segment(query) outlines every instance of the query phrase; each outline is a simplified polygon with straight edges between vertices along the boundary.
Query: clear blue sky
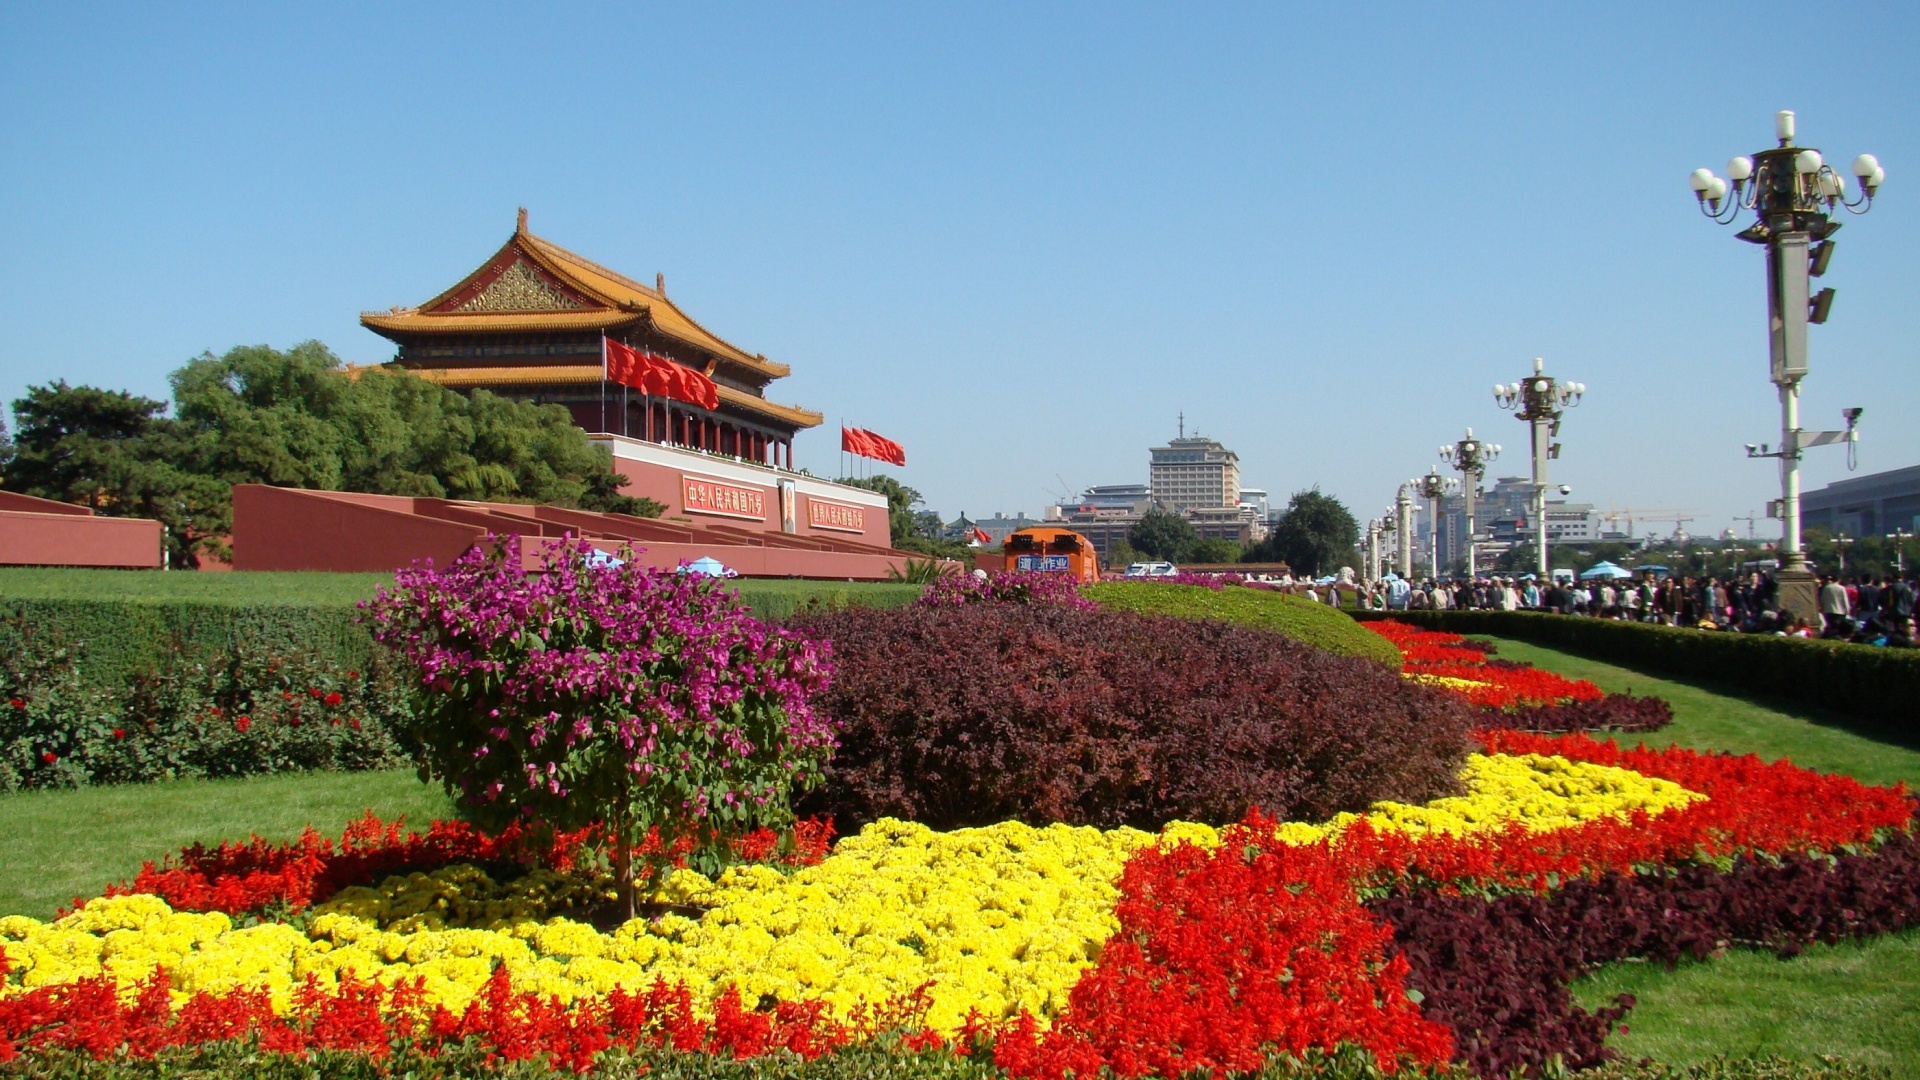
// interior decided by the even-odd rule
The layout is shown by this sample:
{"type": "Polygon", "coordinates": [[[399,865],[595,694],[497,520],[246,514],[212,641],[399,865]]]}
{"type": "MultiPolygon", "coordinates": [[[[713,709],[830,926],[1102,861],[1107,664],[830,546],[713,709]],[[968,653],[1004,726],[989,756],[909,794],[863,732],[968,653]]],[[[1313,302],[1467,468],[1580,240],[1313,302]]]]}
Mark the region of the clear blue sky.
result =
{"type": "MultiPolygon", "coordinates": [[[[525,204],[535,232],[640,279],[664,270],[674,299],[727,338],[793,366],[771,396],[824,411],[829,426],[799,439],[799,464],[833,471],[840,418],[899,439],[910,452],[902,477],[944,514],[1041,509],[1063,488],[1146,480],[1146,449],[1173,434],[1176,414],[1239,452],[1246,484],[1285,494],[1316,483],[1367,517],[1468,425],[1507,444],[1512,473],[1524,470],[1523,426],[1494,408],[1489,386],[1524,375],[1534,355],[1592,390],[1566,424],[1557,475],[1583,501],[1702,510],[1695,532],[1760,508],[1778,481],[1740,445],[1778,439],[1766,370],[1761,253],[1697,216],[1686,173],[1770,145],[1774,110],[1797,109],[1802,140],[1840,164],[1874,151],[1891,176],[1872,215],[1849,220],[1827,281],[1840,291],[1831,324],[1814,329],[1807,426],[1837,426],[1842,406],[1865,405],[1863,472],[1920,463],[1920,5],[1850,4],[1809,20],[1803,5],[1404,5],[490,5],[463,5],[6,5],[0,12],[0,398],[55,377],[164,396],[166,373],[202,350],[318,339],[357,363],[388,359],[391,346],[356,325],[359,311],[423,302],[494,251],[525,204]]],[[[1809,487],[1847,476],[1840,451],[1810,453],[1809,487]]]]}

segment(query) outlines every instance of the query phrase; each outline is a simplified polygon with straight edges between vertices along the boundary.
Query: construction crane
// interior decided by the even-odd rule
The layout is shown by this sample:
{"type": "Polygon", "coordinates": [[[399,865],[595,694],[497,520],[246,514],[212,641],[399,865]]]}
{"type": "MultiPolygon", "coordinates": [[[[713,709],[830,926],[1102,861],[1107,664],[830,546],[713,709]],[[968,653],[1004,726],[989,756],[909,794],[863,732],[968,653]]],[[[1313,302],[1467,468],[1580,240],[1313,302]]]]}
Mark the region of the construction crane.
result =
{"type": "Polygon", "coordinates": [[[1736,515],[1731,519],[1737,521],[1743,521],[1747,522],[1748,528],[1748,538],[1751,543],[1755,538],[1755,525],[1757,521],[1761,519],[1760,515],[1750,513],[1747,515],[1736,515]]]}
{"type": "Polygon", "coordinates": [[[1624,520],[1626,524],[1626,537],[1631,540],[1634,536],[1634,526],[1636,522],[1674,522],[1676,534],[1686,524],[1698,518],[1698,512],[1690,509],[1663,509],[1615,508],[1611,506],[1598,515],[1611,527],[1624,520]]]}

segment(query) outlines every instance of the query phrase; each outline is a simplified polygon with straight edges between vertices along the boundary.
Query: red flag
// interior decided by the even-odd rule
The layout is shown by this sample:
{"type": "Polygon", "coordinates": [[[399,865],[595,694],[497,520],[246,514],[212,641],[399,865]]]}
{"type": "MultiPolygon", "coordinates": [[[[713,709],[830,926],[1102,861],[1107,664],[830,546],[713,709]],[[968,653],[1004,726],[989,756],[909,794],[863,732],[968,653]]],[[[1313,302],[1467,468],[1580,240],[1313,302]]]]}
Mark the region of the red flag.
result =
{"type": "Polygon", "coordinates": [[[993,542],[991,537],[986,531],[976,526],[971,529],[972,536],[970,537],[981,545],[989,545],[993,542]]]}
{"type": "Polygon", "coordinates": [[[702,373],[664,357],[635,349],[622,343],[605,339],[606,378],[650,395],[667,397],[715,411],[719,403],[716,384],[702,373]]]}
{"type": "Polygon", "coordinates": [[[639,388],[635,371],[640,357],[636,351],[622,343],[603,338],[604,378],[622,385],[639,388]]]}
{"type": "Polygon", "coordinates": [[[900,466],[906,465],[904,449],[898,443],[863,429],[842,427],[842,450],[900,466]]]}

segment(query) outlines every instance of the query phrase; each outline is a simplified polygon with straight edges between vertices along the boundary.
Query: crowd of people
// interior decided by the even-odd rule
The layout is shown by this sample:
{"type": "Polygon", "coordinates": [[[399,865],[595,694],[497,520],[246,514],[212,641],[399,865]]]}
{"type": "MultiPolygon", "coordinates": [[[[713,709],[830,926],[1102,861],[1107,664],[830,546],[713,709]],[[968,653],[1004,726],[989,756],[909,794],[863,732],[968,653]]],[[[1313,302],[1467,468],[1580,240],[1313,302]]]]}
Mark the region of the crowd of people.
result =
{"type": "Polygon", "coordinates": [[[1770,574],[1755,573],[1735,578],[1655,577],[1541,582],[1508,576],[1461,581],[1386,579],[1356,590],[1361,606],[1383,610],[1525,610],[1725,631],[1819,638],[1898,647],[1915,647],[1915,604],[1920,591],[1912,577],[1826,576],[1820,579],[1818,624],[1779,609],[1777,584],[1770,574]]]}

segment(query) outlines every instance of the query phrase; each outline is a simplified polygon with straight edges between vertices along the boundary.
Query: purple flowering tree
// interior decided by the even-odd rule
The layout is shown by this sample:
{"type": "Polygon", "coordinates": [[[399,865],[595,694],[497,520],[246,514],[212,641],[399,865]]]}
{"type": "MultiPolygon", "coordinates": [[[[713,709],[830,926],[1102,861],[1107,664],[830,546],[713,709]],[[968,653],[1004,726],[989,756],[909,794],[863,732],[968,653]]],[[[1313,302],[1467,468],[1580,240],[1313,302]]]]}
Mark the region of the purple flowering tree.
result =
{"type": "Polygon", "coordinates": [[[423,565],[403,571],[367,605],[375,637],[401,654],[417,675],[415,707],[402,732],[426,779],[438,779],[481,826],[501,827],[516,819],[563,830],[599,825],[628,916],[635,914],[636,879],[656,877],[676,843],[691,841],[696,851],[717,852],[723,839],[754,828],[790,828],[792,794],[815,785],[835,745],[832,724],[810,704],[830,679],[827,648],[795,633],[762,624],[710,579],[605,560],[583,543],[556,546],[537,573],[524,573],[517,536],[482,543],[441,571],[423,565]]]}
{"type": "Polygon", "coordinates": [[[1092,610],[1098,605],[1080,594],[1080,581],[1070,573],[1043,571],[1003,571],[983,578],[971,574],[953,573],[940,575],[914,602],[919,607],[948,607],[976,603],[1052,604],[1092,610]]]}

